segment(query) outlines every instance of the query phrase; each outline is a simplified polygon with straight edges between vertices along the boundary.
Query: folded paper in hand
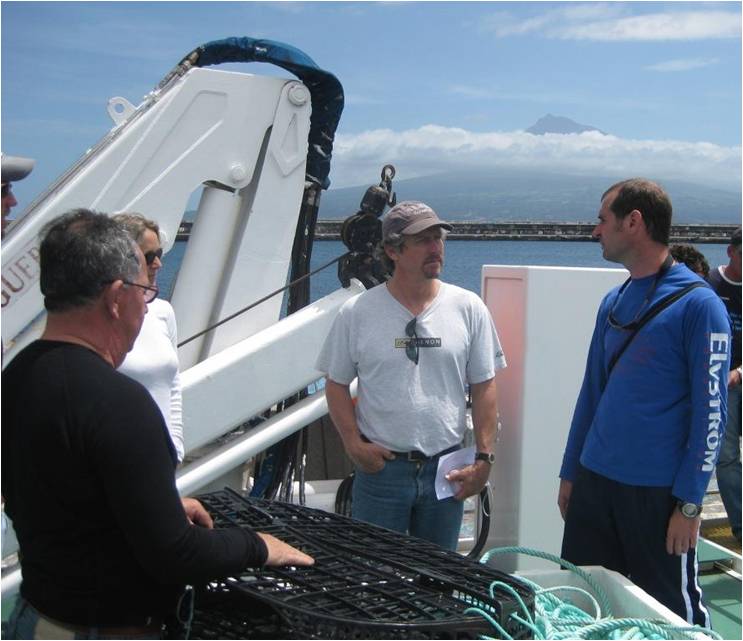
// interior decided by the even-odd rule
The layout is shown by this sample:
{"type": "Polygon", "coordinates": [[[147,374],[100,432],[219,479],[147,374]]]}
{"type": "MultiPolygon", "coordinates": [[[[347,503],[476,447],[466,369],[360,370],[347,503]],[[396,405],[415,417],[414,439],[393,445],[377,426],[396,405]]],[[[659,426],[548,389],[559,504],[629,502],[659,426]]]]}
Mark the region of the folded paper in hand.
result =
{"type": "Polygon", "coordinates": [[[453,452],[440,457],[436,474],[435,483],[436,496],[440,500],[453,496],[456,490],[453,483],[449,482],[445,477],[449,472],[456,469],[460,469],[473,464],[475,459],[475,447],[471,446],[453,452]]]}

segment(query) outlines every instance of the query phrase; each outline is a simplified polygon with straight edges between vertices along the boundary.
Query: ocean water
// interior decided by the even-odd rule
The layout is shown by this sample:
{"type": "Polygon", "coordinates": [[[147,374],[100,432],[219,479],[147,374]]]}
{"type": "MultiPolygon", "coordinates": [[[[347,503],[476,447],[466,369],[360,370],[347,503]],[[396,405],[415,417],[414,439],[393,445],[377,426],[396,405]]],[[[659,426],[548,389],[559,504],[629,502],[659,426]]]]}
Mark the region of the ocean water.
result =
{"type": "MultiPolygon", "coordinates": [[[[590,267],[619,267],[619,265],[605,261],[602,256],[600,245],[595,242],[555,241],[473,241],[451,240],[445,243],[445,263],[442,275],[443,280],[480,294],[481,267],[485,264],[590,267]]],[[[176,242],[170,252],[163,257],[164,264],[159,277],[159,283],[163,298],[169,298],[174,280],[187,246],[187,242],[176,242]]],[[[337,276],[337,263],[311,278],[311,300],[316,300],[332,292],[340,286],[337,276]]],[[[339,241],[319,241],[314,244],[311,263],[312,270],[345,253],[345,246],[339,241]]],[[[701,244],[694,246],[704,254],[711,268],[728,262],[726,245],[701,244]]]]}

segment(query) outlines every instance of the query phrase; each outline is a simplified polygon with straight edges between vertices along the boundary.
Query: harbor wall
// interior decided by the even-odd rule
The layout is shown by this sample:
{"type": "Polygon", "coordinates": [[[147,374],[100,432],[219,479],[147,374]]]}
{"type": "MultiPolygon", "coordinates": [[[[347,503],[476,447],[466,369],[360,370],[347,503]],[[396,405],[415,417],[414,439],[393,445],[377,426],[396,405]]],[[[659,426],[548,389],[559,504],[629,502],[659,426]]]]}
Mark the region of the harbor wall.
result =
{"type": "MultiPolygon", "coordinates": [[[[510,240],[533,241],[591,241],[591,234],[594,228],[595,223],[570,223],[535,221],[489,223],[464,221],[451,223],[454,228],[447,238],[454,240],[510,240]]],[[[681,224],[672,225],[671,236],[671,243],[702,243],[727,244],[736,225],[732,224],[681,224]]],[[[340,232],[343,220],[318,220],[315,235],[315,240],[340,240],[340,232]]],[[[176,238],[179,241],[188,240],[192,222],[182,222],[176,238]]]]}

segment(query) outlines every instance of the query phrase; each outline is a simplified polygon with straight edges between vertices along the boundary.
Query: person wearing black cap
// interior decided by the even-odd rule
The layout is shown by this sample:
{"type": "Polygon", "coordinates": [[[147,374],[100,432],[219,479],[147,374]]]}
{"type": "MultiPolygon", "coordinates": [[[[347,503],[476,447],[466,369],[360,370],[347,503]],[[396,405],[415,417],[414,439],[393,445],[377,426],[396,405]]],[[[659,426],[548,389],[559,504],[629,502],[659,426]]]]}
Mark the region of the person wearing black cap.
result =
{"type": "Polygon", "coordinates": [[[491,316],[478,295],[438,280],[444,263],[444,239],[451,226],[441,220],[429,206],[408,200],[392,208],[383,219],[380,255],[393,275],[386,283],[358,295],[343,305],[322,348],[316,367],[327,375],[326,393],[330,414],[356,470],[352,493],[352,517],[423,538],[450,549],[456,549],[463,511],[463,500],[481,491],[488,479],[492,463],[497,420],[495,375],[506,363],[491,316]],[[477,453],[474,463],[452,471],[447,478],[455,489],[455,495],[438,501],[434,481],[440,456],[460,448],[466,429],[466,387],[469,383],[473,402],[472,414],[477,453]],[[358,376],[358,401],[355,407],[348,386],[358,376]]]}
{"type": "Polygon", "coordinates": [[[16,182],[23,179],[32,171],[35,161],[29,158],[5,155],[3,154],[1,159],[2,199],[2,236],[4,237],[6,228],[9,224],[8,217],[12,208],[18,204],[12,191],[12,182],[16,182]]]}

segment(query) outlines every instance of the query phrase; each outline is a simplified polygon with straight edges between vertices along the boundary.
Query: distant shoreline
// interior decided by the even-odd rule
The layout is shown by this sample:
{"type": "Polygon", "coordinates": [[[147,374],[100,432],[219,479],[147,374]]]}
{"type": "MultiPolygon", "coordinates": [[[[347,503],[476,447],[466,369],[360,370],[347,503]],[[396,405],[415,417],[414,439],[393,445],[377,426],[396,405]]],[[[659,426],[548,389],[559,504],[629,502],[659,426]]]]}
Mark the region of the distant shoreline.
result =
{"type": "MultiPolygon", "coordinates": [[[[571,223],[536,221],[492,223],[471,222],[451,222],[453,229],[448,236],[449,240],[538,241],[591,241],[594,223],[571,223]]],[[[678,224],[671,227],[671,243],[718,244],[728,244],[732,232],[739,225],[731,224],[678,224]]],[[[315,232],[315,241],[340,241],[340,232],[343,220],[318,220],[315,232]]],[[[188,239],[192,223],[184,222],[180,227],[176,240],[183,241],[188,239]]]]}

